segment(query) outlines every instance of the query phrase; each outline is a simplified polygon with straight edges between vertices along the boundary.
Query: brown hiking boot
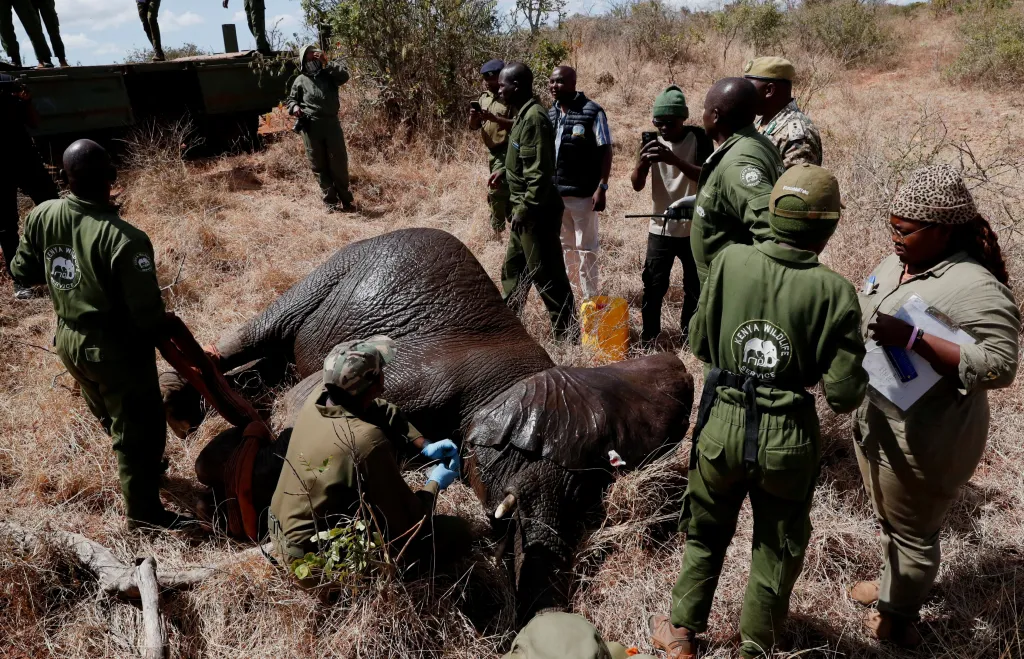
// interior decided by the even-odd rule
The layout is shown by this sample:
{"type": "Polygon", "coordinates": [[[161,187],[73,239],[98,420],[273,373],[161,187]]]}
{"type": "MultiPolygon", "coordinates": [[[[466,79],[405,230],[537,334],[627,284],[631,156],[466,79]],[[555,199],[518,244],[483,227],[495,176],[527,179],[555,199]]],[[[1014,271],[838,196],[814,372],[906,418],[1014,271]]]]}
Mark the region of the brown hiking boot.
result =
{"type": "Polygon", "coordinates": [[[686,628],[674,626],[668,616],[664,615],[650,616],[649,623],[652,645],[657,649],[666,652],[666,659],[697,659],[697,644],[696,633],[686,628]]]}
{"type": "Polygon", "coordinates": [[[890,614],[874,611],[870,611],[864,615],[863,623],[865,628],[880,641],[887,641],[904,649],[914,649],[922,643],[922,638],[914,621],[890,614]]]}
{"type": "Polygon", "coordinates": [[[855,584],[849,591],[849,596],[857,602],[865,606],[872,606],[878,601],[880,590],[880,582],[876,580],[874,581],[862,581],[855,584]]]}

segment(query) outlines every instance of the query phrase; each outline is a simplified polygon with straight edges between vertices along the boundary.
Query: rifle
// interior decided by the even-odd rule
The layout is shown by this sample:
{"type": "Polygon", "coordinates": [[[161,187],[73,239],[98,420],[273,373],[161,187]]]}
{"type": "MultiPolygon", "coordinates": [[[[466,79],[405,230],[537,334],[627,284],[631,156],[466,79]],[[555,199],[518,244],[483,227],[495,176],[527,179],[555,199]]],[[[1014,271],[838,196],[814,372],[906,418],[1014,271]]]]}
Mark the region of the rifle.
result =
{"type": "Polygon", "coordinates": [[[626,214],[624,218],[662,218],[668,221],[674,221],[687,222],[692,221],[693,211],[695,203],[696,195],[689,195],[671,204],[664,213],[658,214],[626,214]]]}

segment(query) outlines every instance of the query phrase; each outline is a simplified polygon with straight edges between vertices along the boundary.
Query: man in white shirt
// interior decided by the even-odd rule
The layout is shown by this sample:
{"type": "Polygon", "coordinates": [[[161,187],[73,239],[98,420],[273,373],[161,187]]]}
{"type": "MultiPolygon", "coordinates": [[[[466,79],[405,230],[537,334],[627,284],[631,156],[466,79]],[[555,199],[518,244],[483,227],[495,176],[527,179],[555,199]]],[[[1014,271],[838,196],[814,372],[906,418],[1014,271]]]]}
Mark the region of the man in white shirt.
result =
{"type": "Polygon", "coordinates": [[[567,65],[555,68],[549,80],[549,88],[555,101],[548,114],[555,131],[556,168],[554,181],[562,197],[564,206],[561,235],[561,240],[567,272],[578,297],[589,298],[599,295],[597,256],[599,247],[598,230],[598,213],[604,210],[612,162],[611,139],[606,115],[602,108],[576,89],[576,71],[567,65]]]}
{"type": "MultiPolygon", "coordinates": [[[[659,130],[657,138],[642,145],[631,179],[634,190],[643,191],[650,173],[654,215],[663,214],[670,205],[686,196],[695,194],[702,164],[713,152],[713,145],[702,128],[684,125],[689,115],[684,94],[678,86],[672,85],[659,94],[652,109],[652,123],[659,130]]],[[[680,323],[684,340],[688,335],[689,320],[696,310],[700,294],[700,284],[690,244],[691,222],[652,217],[649,224],[647,249],[642,277],[644,288],[641,312],[643,324],[641,340],[645,345],[652,346],[660,334],[662,302],[669,286],[671,272],[675,259],[679,259],[684,269],[684,295],[680,323]]]]}

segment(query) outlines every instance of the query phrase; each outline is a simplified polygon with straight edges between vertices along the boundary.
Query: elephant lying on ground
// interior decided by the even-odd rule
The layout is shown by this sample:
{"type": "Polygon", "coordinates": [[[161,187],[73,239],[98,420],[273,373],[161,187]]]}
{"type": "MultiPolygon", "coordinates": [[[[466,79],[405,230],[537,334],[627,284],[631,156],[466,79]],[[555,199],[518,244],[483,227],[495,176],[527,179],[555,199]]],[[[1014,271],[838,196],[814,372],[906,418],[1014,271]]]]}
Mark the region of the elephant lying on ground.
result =
{"type": "MultiPolygon", "coordinates": [[[[566,598],[565,579],[587,515],[600,508],[601,492],[612,479],[609,451],[616,451],[628,470],[679,443],[686,431],[693,394],[692,379],[676,356],[664,354],[600,368],[582,369],[556,367],[503,302],[494,284],[469,250],[453,236],[439,230],[408,229],[353,243],[335,254],[256,317],[215,344],[223,372],[245,366],[234,382],[245,383],[255,372],[265,387],[284,383],[291,367],[302,380],[286,397],[299,402],[319,382],[323,359],[334,344],[350,339],[385,333],[397,342],[397,357],[385,370],[385,398],[401,407],[414,425],[430,439],[453,438],[469,446],[468,475],[479,498],[491,510],[512,493],[516,510],[494,526],[514,542],[518,604],[521,616],[566,598]]],[[[170,422],[178,431],[201,420],[197,397],[181,379],[165,375],[161,381],[170,422]]]]}

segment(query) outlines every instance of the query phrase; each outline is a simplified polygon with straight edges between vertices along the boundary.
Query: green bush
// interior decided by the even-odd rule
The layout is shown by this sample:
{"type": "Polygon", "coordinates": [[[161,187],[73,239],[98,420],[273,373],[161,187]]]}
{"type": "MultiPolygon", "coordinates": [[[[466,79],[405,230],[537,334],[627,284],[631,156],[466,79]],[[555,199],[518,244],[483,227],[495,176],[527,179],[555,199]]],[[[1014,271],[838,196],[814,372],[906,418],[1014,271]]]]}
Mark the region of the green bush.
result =
{"type": "Polygon", "coordinates": [[[862,64],[891,60],[898,46],[898,36],[885,29],[881,14],[884,9],[882,5],[860,0],[836,0],[806,4],[791,12],[789,33],[796,35],[804,49],[813,54],[826,54],[833,57],[846,67],[862,64]]]}
{"type": "Polygon", "coordinates": [[[493,2],[489,0],[304,0],[303,5],[309,25],[327,23],[331,29],[331,39],[352,72],[375,89],[371,97],[390,125],[401,123],[436,136],[449,134],[455,122],[464,123],[466,102],[479,92],[478,66],[493,55],[492,44],[497,25],[493,2]]]}
{"type": "Polygon", "coordinates": [[[947,71],[948,76],[958,82],[989,87],[1000,87],[1024,83],[1024,5],[1019,5],[1001,8],[981,8],[974,11],[965,11],[956,29],[957,36],[963,44],[963,48],[947,71]]]}

